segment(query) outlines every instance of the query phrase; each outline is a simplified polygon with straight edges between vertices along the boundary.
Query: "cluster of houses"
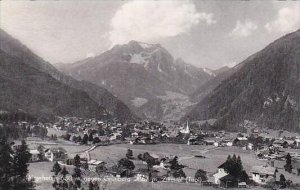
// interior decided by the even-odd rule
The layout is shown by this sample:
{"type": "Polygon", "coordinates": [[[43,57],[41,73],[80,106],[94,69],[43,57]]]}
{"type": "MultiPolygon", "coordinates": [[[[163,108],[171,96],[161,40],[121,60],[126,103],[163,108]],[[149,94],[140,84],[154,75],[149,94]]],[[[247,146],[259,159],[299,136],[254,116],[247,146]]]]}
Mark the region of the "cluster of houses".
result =
{"type": "MultiPolygon", "coordinates": [[[[203,145],[219,147],[232,146],[238,146],[245,150],[254,150],[258,160],[283,160],[288,152],[294,159],[300,159],[300,155],[296,153],[291,152],[291,148],[300,148],[300,137],[285,137],[271,138],[264,136],[260,136],[260,133],[254,130],[251,135],[245,133],[241,133],[234,136],[223,131],[214,132],[210,131],[201,131],[196,134],[191,131],[188,121],[185,126],[178,129],[178,131],[171,131],[162,125],[157,123],[153,123],[145,121],[136,123],[105,122],[93,119],[69,118],[60,118],[60,120],[53,125],[44,125],[48,128],[51,127],[58,130],[65,130],[72,131],[74,135],[83,134],[88,134],[93,133],[94,137],[98,137],[103,141],[108,141],[113,142],[120,141],[132,144],[153,144],[166,142],[170,139],[182,139],[181,142],[190,145],[203,145]]],[[[74,160],[69,158],[66,150],[60,147],[53,147],[48,149],[44,148],[30,150],[32,162],[47,160],[52,162],[59,161],[68,165],[73,165],[74,160]]],[[[264,185],[272,179],[276,178],[277,169],[272,164],[271,165],[253,166],[250,173],[252,180],[258,184],[264,185]]],[[[101,171],[105,171],[118,176],[124,177],[127,171],[114,168],[107,169],[107,162],[96,160],[90,160],[82,158],[82,162],[89,170],[94,172],[101,171]]],[[[158,179],[162,179],[166,177],[171,157],[165,157],[160,159],[158,155],[150,155],[159,163],[153,167],[152,176],[158,179]]],[[[213,174],[215,184],[226,187],[230,185],[233,180],[220,164],[217,173],[213,174]]],[[[141,178],[146,178],[148,169],[146,163],[142,163],[137,168],[137,175],[141,178]]],[[[246,187],[246,183],[241,181],[237,183],[239,187],[246,187]]]]}
{"type": "MultiPolygon", "coordinates": [[[[262,165],[258,166],[253,166],[250,172],[250,178],[256,183],[260,185],[264,185],[268,182],[276,178],[277,171],[276,168],[268,165],[262,165]]],[[[242,181],[238,181],[227,172],[224,168],[224,163],[218,167],[218,172],[213,175],[214,179],[214,183],[220,186],[227,187],[232,187],[236,186],[235,183],[237,183],[239,188],[240,187],[247,187],[246,182],[242,181]]]]}

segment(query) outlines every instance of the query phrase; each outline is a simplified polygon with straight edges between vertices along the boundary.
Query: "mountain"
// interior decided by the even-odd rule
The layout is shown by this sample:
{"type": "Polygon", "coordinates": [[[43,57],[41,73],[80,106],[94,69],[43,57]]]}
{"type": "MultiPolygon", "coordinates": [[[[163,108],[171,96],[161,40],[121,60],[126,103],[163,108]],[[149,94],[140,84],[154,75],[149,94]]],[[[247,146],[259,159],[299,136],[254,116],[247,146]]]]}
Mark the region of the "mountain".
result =
{"type": "Polygon", "coordinates": [[[20,109],[25,111],[38,117],[46,117],[58,115],[62,116],[66,115],[70,116],[91,117],[102,117],[106,115],[110,115],[114,118],[121,120],[133,119],[135,117],[126,105],[115,97],[105,89],[84,81],[78,81],[70,77],[63,74],[50,64],[35,54],[20,42],[12,37],[4,31],[0,29],[0,52],[1,50],[0,65],[1,69],[0,74],[1,83],[0,104],[0,109],[12,111],[20,109]]]}
{"type": "Polygon", "coordinates": [[[190,100],[193,102],[199,102],[204,98],[223,81],[234,73],[240,68],[241,64],[238,65],[232,68],[227,67],[227,66],[219,68],[220,69],[215,70],[211,70],[211,73],[213,73],[215,77],[210,80],[209,80],[203,84],[200,85],[190,96],[190,100]]]}
{"type": "Polygon", "coordinates": [[[259,52],[253,55],[238,65],[240,68],[223,81],[194,107],[183,119],[198,120],[205,120],[213,118],[218,119],[214,126],[217,128],[224,128],[230,130],[238,130],[245,120],[249,120],[262,127],[268,127],[276,129],[283,129],[295,131],[299,131],[299,119],[300,113],[299,109],[300,93],[300,29],[275,41],[259,52]]]}
{"type": "Polygon", "coordinates": [[[95,57],[91,57],[75,63],[61,65],[57,67],[65,73],[79,80],[85,80],[106,88],[132,108],[141,116],[156,120],[161,120],[177,118],[186,107],[190,105],[188,94],[192,93],[199,85],[204,83],[214,77],[209,73],[204,70],[187,63],[180,59],[175,60],[169,52],[159,44],[151,44],[134,41],[131,41],[127,44],[114,46],[111,50],[105,52],[95,57]]]}
{"type": "Polygon", "coordinates": [[[226,72],[230,70],[230,67],[226,66],[224,66],[222,67],[212,71],[216,76],[222,73],[226,72]]]}

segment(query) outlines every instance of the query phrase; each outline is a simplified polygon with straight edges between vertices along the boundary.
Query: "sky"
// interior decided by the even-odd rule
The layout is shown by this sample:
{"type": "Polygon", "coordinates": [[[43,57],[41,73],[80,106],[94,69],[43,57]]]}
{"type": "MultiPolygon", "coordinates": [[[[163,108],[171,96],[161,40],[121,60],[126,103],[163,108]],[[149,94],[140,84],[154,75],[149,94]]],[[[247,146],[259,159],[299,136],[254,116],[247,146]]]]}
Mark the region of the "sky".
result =
{"type": "Polygon", "coordinates": [[[165,47],[175,58],[181,58],[190,63],[199,67],[216,69],[226,65],[233,66],[242,61],[252,54],[262,49],[271,42],[284,35],[300,28],[300,1],[262,1],[212,0],[208,1],[194,0],[166,0],[162,1],[140,0],[125,0],[121,1],[95,0],[48,1],[0,1],[0,27],[22,42],[40,56],[51,63],[70,63],[97,55],[108,50],[117,44],[124,44],[131,40],[135,40],[148,43],[158,43],[165,47]]]}

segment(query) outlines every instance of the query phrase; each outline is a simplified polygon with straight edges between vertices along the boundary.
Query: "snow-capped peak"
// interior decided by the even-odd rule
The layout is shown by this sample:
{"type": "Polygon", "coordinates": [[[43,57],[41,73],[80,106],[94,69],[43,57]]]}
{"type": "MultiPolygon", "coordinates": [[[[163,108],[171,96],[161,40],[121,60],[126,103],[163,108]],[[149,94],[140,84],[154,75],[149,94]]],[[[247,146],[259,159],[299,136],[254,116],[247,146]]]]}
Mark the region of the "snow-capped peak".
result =
{"type": "Polygon", "coordinates": [[[150,44],[142,42],[138,42],[141,47],[145,49],[151,48],[155,45],[151,44],[150,44]]]}

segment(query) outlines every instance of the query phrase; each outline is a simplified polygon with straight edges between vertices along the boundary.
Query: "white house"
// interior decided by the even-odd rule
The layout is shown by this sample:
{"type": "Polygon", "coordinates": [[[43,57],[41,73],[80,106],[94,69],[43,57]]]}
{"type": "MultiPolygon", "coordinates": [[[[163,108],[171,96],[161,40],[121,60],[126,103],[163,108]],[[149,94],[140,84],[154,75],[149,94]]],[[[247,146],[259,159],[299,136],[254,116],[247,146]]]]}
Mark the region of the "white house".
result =
{"type": "Polygon", "coordinates": [[[300,139],[298,137],[297,140],[296,138],[294,142],[297,148],[300,148],[300,139]]]}
{"type": "Polygon", "coordinates": [[[133,132],[131,135],[132,138],[136,138],[140,135],[136,132],[133,132]]]}
{"type": "Polygon", "coordinates": [[[223,164],[218,167],[218,171],[217,173],[213,175],[214,179],[214,183],[220,185],[221,183],[220,179],[228,175],[228,174],[223,167],[225,165],[223,164]]]}
{"type": "Polygon", "coordinates": [[[252,175],[252,177],[253,181],[259,184],[265,184],[272,179],[274,179],[276,176],[276,172],[275,174],[276,168],[269,166],[265,165],[267,166],[253,166],[251,171],[252,175]]]}
{"type": "Polygon", "coordinates": [[[31,150],[29,151],[31,155],[30,162],[35,162],[40,161],[40,152],[37,150],[31,150]]]}
{"type": "Polygon", "coordinates": [[[226,142],[226,146],[230,147],[233,146],[233,142],[229,141],[230,142],[226,142]]]}
{"type": "Polygon", "coordinates": [[[45,158],[52,162],[55,161],[61,161],[66,159],[67,157],[67,153],[65,149],[61,147],[55,147],[45,150],[45,158]]]}
{"type": "Polygon", "coordinates": [[[98,168],[105,166],[106,163],[103,161],[94,160],[90,160],[88,163],[88,167],[90,171],[92,171],[96,172],[97,171],[97,167],[98,168]]]}
{"type": "Polygon", "coordinates": [[[249,150],[253,150],[253,146],[255,146],[251,143],[248,143],[247,148],[249,150]]]}
{"type": "Polygon", "coordinates": [[[122,135],[119,133],[113,133],[113,135],[109,137],[110,142],[111,141],[116,140],[118,140],[116,139],[122,135]]]}
{"type": "Polygon", "coordinates": [[[219,146],[219,142],[214,142],[214,146],[217,147],[219,146]]]}

